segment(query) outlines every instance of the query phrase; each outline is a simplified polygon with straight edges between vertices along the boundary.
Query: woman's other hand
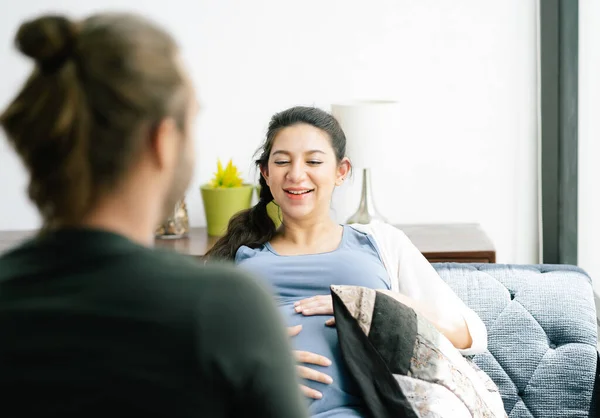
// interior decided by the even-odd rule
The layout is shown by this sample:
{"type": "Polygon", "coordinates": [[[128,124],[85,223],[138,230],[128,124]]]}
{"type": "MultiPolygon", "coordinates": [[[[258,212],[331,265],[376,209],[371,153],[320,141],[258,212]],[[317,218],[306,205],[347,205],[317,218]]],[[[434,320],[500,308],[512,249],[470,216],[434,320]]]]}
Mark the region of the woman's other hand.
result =
{"type": "MultiPolygon", "coordinates": [[[[331,361],[325,357],[311,352],[294,350],[293,352],[297,362],[307,364],[312,364],[326,367],[331,365],[331,361]]],[[[301,378],[327,384],[331,384],[333,381],[331,377],[326,374],[317,371],[307,367],[298,365],[297,370],[298,374],[301,378]]],[[[322,399],[322,393],[304,385],[300,385],[300,389],[305,396],[314,399],[322,399]]],[[[301,325],[288,328],[288,335],[293,336],[291,337],[298,335],[302,329],[301,325]]]]}
{"type": "MultiPolygon", "coordinates": [[[[294,303],[294,308],[296,312],[306,316],[321,315],[334,315],[333,307],[333,303],[331,295],[319,295],[313,297],[301,300],[294,303]]],[[[326,321],[326,325],[331,326],[335,325],[335,318],[331,318],[326,321]]]]}

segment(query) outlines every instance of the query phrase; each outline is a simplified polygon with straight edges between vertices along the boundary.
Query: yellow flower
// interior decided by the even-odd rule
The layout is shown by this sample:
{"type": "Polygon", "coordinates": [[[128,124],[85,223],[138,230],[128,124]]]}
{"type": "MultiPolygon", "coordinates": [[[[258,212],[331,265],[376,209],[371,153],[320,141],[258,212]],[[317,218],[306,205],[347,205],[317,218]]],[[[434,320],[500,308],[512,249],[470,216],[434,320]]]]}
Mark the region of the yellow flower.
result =
{"type": "Polygon", "coordinates": [[[224,170],[223,166],[219,158],[217,165],[217,171],[214,176],[209,185],[214,188],[228,188],[241,187],[243,183],[243,180],[236,166],[234,166],[230,158],[229,162],[224,170]]]}

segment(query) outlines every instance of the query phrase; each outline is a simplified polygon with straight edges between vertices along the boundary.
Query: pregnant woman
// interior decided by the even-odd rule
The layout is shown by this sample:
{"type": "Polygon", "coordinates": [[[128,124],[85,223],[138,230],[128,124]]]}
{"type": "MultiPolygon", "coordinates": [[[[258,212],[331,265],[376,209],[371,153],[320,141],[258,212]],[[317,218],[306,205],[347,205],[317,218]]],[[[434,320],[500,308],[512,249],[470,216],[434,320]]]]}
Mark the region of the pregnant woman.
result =
{"type": "Polygon", "coordinates": [[[487,333],[484,323],[456,295],[402,232],[386,224],[360,225],[339,225],[330,216],[332,193],[349,176],[351,165],[345,154],[346,142],[344,133],[335,118],[320,109],[308,107],[295,107],[273,115],[260,157],[256,162],[261,172],[260,182],[261,186],[260,201],[251,209],[241,213],[231,221],[226,235],[217,242],[207,256],[213,259],[229,259],[264,278],[271,287],[281,312],[289,327],[299,365],[299,373],[303,380],[302,390],[310,399],[310,412],[313,417],[324,418],[367,417],[367,412],[357,386],[344,363],[334,325],[332,301],[330,294],[330,285],[353,285],[398,292],[403,302],[426,317],[465,355],[486,351],[487,333]],[[277,230],[265,208],[272,200],[281,208],[282,226],[277,230]]]}

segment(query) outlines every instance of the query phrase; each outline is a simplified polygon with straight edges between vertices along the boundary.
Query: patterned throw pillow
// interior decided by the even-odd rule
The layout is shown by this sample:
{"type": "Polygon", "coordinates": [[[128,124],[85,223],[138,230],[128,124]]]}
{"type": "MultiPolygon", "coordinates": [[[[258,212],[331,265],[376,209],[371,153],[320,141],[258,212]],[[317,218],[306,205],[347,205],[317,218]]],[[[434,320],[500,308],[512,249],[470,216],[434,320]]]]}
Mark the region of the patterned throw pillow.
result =
{"type": "Polygon", "coordinates": [[[360,388],[368,408],[374,418],[386,417],[453,418],[469,417],[502,418],[506,416],[498,389],[491,379],[472,362],[464,357],[431,323],[395,298],[392,292],[353,286],[331,286],[337,331],[344,360],[360,388]]]}

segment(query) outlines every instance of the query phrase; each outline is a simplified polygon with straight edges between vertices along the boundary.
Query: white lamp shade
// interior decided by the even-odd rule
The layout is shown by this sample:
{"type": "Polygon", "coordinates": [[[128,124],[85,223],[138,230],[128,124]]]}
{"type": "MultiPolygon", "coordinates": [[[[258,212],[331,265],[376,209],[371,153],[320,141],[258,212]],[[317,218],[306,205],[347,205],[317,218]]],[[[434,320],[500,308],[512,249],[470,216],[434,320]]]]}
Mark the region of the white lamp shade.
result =
{"type": "Polygon", "coordinates": [[[401,109],[398,102],[390,101],[357,101],[332,105],[331,113],[339,122],[346,136],[346,155],[350,158],[354,173],[352,178],[348,180],[334,192],[332,203],[332,216],[340,223],[346,222],[350,216],[354,214],[360,204],[363,172],[363,168],[370,168],[372,180],[371,184],[374,200],[377,201],[377,189],[382,190],[377,181],[386,177],[385,165],[384,161],[389,161],[389,153],[397,152],[397,143],[400,139],[401,109]]]}
{"type": "Polygon", "coordinates": [[[332,115],[337,119],[345,133],[347,142],[347,155],[352,162],[353,168],[358,172],[364,168],[374,168],[381,164],[382,155],[395,149],[395,144],[399,139],[400,108],[398,103],[393,101],[358,101],[332,105],[332,115]]]}

